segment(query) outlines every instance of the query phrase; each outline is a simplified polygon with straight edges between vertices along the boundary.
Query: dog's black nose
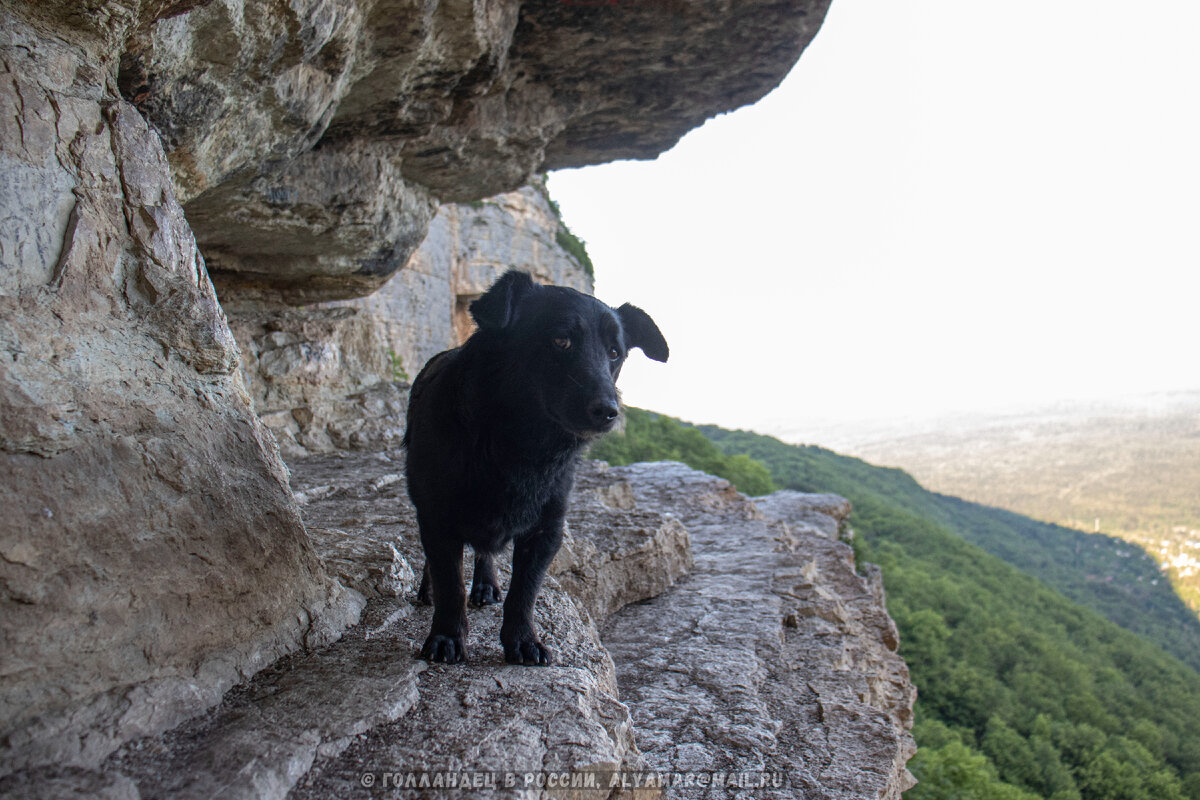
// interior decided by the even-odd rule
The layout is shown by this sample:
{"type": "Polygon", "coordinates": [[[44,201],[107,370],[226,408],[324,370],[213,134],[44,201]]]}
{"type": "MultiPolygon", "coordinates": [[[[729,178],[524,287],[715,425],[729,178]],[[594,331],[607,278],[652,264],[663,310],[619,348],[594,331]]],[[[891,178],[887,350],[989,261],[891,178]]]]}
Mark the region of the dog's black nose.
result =
{"type": "Polygon", "coordinates": [[[619,408],[615,402],[601,399],[593,401],[588,408],[589,417],[593,425],[597,427],[604,427],[613,422],[620,414],[619,408]]]}

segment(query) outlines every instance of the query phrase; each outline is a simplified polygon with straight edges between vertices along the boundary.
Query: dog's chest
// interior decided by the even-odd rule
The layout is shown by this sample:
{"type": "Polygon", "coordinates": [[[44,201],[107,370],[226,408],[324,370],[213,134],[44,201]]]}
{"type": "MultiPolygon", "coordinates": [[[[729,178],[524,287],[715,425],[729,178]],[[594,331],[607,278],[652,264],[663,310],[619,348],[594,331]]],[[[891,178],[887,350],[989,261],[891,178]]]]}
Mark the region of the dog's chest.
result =
{"type": "Polygon", "coordinates": [[[489,539],[505,541],[528,531],[538,525],[548,513],[560,512],[565,507],[573,476],[573,459],[569,461],[556,460],[546,463],[504,465],[484,477],[473,494],[476,500],[472,514],[476,527],[485,532],[489,539]]]}

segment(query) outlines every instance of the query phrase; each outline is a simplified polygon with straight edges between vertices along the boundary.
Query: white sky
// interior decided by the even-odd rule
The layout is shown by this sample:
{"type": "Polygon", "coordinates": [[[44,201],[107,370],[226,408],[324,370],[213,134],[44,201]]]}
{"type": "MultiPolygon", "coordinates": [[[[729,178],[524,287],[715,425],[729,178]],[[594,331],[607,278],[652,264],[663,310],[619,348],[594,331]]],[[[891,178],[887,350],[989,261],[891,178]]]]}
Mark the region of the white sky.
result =
{"type": "Polygon", "coordinates": [[[1200,386],[1200,1],[1022,0],[1003,3],[955,0],[835,0],[821,32],[781,87],[757,104],[711,121],[654,162],[624,162],[552,174],[549,186],[572,230],[586,241],[597,270],[597,295],[611,303],[634,302],[654,315],[673,349],[667,366],[632,357],[621,380],[626,402],[695,421],[802,435],[827,423],[907,417],[1200,386]]]}

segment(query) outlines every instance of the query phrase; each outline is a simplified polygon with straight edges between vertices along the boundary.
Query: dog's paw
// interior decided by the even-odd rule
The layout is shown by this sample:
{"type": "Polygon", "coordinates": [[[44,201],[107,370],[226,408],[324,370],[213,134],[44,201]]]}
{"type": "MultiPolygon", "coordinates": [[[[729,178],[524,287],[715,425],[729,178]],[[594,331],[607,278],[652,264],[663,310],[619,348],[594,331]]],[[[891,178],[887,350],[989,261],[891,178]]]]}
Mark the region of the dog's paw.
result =
{"type": "Polygon", "coordinates": [[[503,598],[499,587],[493,584],[473,584],[470,593],[470,601],[473,606],[485,606],[500,603],[503,598]]]}
{"type": "Polygon", "coordinates": [[[506,662],[512,664],[544,666],[554,663],[551,651],[547,648],[534,635],[530,634],[522,637],[516,637],[507,641],[503,641],[506,662]]]}
{"type": "Polygon", "coordinates": [[[450,664],[463,662],[466,658],[466,651],[462,636],[446,636],[438,634],[430,634],[423,646],[420,654],[421,658],[433,662],[440,662],[450,664]]]}

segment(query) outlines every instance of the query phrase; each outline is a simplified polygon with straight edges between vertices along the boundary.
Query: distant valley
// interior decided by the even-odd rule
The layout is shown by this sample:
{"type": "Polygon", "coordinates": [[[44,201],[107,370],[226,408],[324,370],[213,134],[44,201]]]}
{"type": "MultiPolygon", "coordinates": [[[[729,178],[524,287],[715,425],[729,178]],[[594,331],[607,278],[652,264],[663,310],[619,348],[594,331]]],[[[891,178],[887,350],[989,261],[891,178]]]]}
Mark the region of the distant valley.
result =
{"type": "MultiPolygon", "coordinates": [[[[1151,395],[1106,403],[1058,406],[991,417],[963,417],[918,425],[830,430],[819,443],[877,464],[901,467],[928,489],[1087,532],[1100,532],[1136,544],[1156,560],[1192,611],[1200,611],[1200,391],[1151,395]]],[[[1088,576],[1098,582],[1120,580],[1119,573],[1088,576]]]]}

